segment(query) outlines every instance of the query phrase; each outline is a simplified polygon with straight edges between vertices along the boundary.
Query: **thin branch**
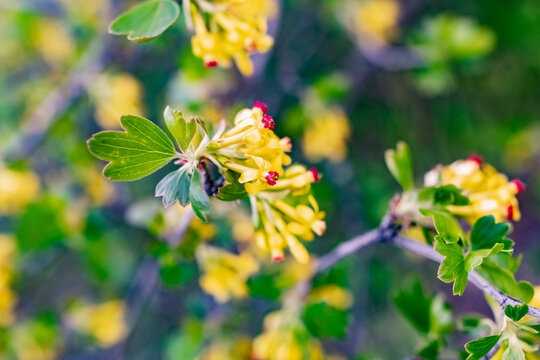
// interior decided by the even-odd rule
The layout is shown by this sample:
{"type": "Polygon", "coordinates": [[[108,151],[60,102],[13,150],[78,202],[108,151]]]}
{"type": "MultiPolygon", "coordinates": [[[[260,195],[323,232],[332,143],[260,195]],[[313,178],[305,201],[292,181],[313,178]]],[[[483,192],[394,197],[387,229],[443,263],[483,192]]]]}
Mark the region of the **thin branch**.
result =
{"type": "MultiPolygon", "coordinates": [[[[396,235],[384,236],[385,227],[383,224],[381,227],[370,231],[362,235],[357,236],[341,244],[329,253],[319,258],[317,269],[317,273],[322,272],[343,258],[348,256],[371,244],[387,241],[392,244],[439,263],[445,259],[431,247],[415,240],[396,235]]],[[[523,303],[509,296],[498,289],[477,273],[473,271],[469,273],[469,280],[471,284],[497,301],[503,309],[509,305],[523,305],[523,303]]],[[[540,319],[540,309],[529,305],[528,314],[540,319]]]]}

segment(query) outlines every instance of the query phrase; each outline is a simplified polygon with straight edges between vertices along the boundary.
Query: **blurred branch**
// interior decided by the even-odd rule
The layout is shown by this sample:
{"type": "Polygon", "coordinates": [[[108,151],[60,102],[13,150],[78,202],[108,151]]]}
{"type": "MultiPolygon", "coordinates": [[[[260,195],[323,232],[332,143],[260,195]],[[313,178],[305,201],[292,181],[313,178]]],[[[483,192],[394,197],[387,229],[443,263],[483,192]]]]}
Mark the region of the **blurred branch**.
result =
{"type": "MultiPolygon", "coordinates": [[[[430,246],[415,240],[397,235],[397,233],[391,223],[391,218],[387,216],[383,220],[380,227],[370,231],[362,235],[357,236],[341,244],[329,253],[320,258],[317,267],[317,273],[324,271],[345,257],[353,254],[365,246],[375,243],[389,243],[410,251],[416,254],[439,263],[445,259],[430,246]]],[[[525,304],[515,299],[504,293],[495,287],[477,273],[473,271],[469,273],[469,281],[477,288],[497,301],[503,309],[509,305],[522,305],[525,304]]],[[[529,306],[528,314],[540,319],[540,308],[529,306]]]]}

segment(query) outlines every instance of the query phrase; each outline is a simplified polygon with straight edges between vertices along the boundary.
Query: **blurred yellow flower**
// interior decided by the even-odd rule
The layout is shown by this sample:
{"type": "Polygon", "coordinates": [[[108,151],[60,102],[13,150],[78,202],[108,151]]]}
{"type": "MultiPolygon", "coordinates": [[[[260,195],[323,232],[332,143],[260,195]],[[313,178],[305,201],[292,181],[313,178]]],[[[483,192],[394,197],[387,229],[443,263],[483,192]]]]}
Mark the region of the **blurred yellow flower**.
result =
{"type": "Polygon", "coordinates": [[[31,40],[33,45],[37,51],[51,67],[56,68],[66,66],[74,60],[76,53],[76,45],[69,31],[60,21],[46,18],[40,18],[37,23],[33,32],[31,40]]]}
{"type": "Polygon", "coordinates": [[[202,269],[203,273],[199,280],[201,288],[207,293],[211,295],[219,302],[226,302],[233,298],[242,298],[248,295],[248,289],[246,283],[249,277],[254,274],[259,270],[259,265],[255,258],[247,251],[237,255],[217,248],[204,245],[200,245],[197,250],[196,256],[198,262],[202,269]]]}
{"type": "Polygon", "coordinates": [[[358,36],[359,40],[369,46],[381,46],[386,44],[394,39],[398,30],[397,28],[401,10],[400,2],[396,0],[365,0],[357,4],[353,13],[354,19],[354,33],[358,36]]]}
{"type": "Polygon", "coordinates": [[[104,177],[102,175],[96,166],[86,166],[81,170],[80,179],[82,182],[91,204],[95,206],[102,206],[111,200],[114,196],[114,185],[104,177]]]}
{"type": "Polygon", "coordinates": [[[336,107],[331,109],[325,109],[323,113],[318,112],[316,116],[311,118],[311,122],[306,129],[302,139],[302,147],[307,159],[312,162],[317,162],[326,159],[332,162],[339,162],[343,161],[347,154],[347,141],[350,136],[350,128],[348,119],[344,112],[339,108],[336,107]]]}
{"type": "Polygon", "coordinates": [[[466,160],[459,160],[446,167],[438,167],[427,173],[425,179],[426,186],[443,185],[454,185],[463,190],[463,194],[469,198],[469,204],[465,206],[448,206],[449,211],[464,218],[471,223],[475,222],[478,218],[492,214],[497,222],[509,220],[514,221],[519,221],[521,216],[516,195],[525,190],[522,182],[518,180],[509,181],[506,175],[499,173],[490,164],[484,164],[481,158],[472,155],[466,160]]]}
{"type": "Polygon", "coordinates": [[[43,338],[43,334],[35,330],[35,324],[26,322],[22,323],[18,323],[10,330],[11,339],[10,343],[16,355],[16,360],[53,360],[58,359],[60,344],[57,338],[47,336],[43,338]]]}
{"type": "Polygon", "coordinates": [[[124,73],[109,75],[99,75],[93,82],[90,87],[90,93],[95,102],[95,113],[97,123],[104,129],[113,129],[120,128],[120,119],[124,114],[137,115],[142,115],[142,97],[143,91],[142,86],[136,78],[129,74],[124,73]]]}
{"type": "Polygon", "coordinates": [[[249,56],[256,52],[266,53],[274,43],[272,37],[266,34],[268,18],[273,16],[277,10],[274,0],[220,0],[211,5],[206,6],[204,10],[194,3],[191,4],[191,16],[195,33],[192,38],[192,48],[195,56],[202,58],[206,67],[214,67],[218,66],[229,67],[233,59],[242,75],[251,75],[253,71],[253,64],[249,56]]]}
{"type": "Polygon", "coordinates": [[[13,324],[15,319],[14,308],[18,298],[11,288],[14,270],[13,265],[16,246],[13,237],[4,234],[0,234],[0,327],[5,327],[13,324]]]}
{"type": "Polygon", "coordinates": [[[203,351],[201,356],[196,359],[198,360],[243,360],[250,359],[251,351],[252,353],[251,339],[247,337],[241,337],[234,339],[221,339],[213,342],[203,351]]]}
{"type": "Polygon", "coordinates": [[[351,292],[337,285],[333,284],[329,284],[313,289],[309,297],[309,301],[316,303],[317,302],[324,302],[338,309],[345,310],[349,309],[352,305],[353,301],[353,296],[351,292]]]}
{"type": "Polygon", "coordinates": [[[123,340],[127,334],[128,329],[126,323],[126,304],[121,300],[112,300],[104,303],[92,305],[88,304],[77,304],[69,311],[68,318],[69,324],[76,330],[89,335],[96,339],[96,340],[101,347],[109,347],[123,340]]]}
{"type": "Polygon", "coordinates": [[[30,170],[14,170],[6,168],[2,168],[0,163],[0,215],[11,215],[20,212],[24,207],[37,198],[40,192],[41,188],[40,182],[38,176],[30,170]]]}
{"type": "Polygon", "coordinates": [[[306,331],[298,317],[298,315],[286,310],[282,310],[269,313],[264,320],[264,332],[256,338],[253,343],[253,354],[256,359],[261,360],[302,360],[306,359],[313,360],[323,360],[325,357],[321,345],[317,340],[308,338],[306,331]]]}

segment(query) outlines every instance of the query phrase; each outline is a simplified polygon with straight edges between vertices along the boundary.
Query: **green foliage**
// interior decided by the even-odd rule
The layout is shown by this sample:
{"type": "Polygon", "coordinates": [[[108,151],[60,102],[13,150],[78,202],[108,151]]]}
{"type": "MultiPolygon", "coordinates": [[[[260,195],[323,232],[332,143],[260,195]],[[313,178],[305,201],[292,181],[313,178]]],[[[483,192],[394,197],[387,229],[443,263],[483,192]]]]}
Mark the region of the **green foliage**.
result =
{"type": "Polygon", "coordinates": [[[451,214],[447,212],[437,210],[423,209],[419,209],[420,213],[425,216],[432,216],[433,218],[435,228],[438,233],[443,237],[446,242],[451,243],[456,243],[460,240],[463,240],[465,237],[461,228],[457,222],[451,214]]]}
{"type": "Polygon", "coordinates": [[[532,299],[534,295],[534,287],[529,283],[525,281],[516,281],[513,272],[489,259],[485,259],[482,264],[477,270],[480,275],[502,291],[514,298],[526,303],[532,299]]]}
{"type": "Polygon", "coordinates": [[[195,213],[201,220],[206,221],[207,217],[207,213],[211,210],[210,201],[208,196],[205,191],[201,174],[198,170],[195,170],[193,174],[191,184],[189,190],[189,196],[192,206],[192,208],[195,213]]]}
{"type": "Polygon", "coordinates": [[[504,245],[504,249],[508,250],[512,248],[513,242],[505,238],[509,231],[509,225],[505,223],[495,223],[494,217],[490,215],[491,216],[484,216],[476,221],[472,229],[470,237],[471,246],[472,250],[486,249],[490,249],[500,243],[504,245]]]}
{"type": "Polygon", "coordinates": [[[442,207],[449,205],[461,206],[469,204],[468,198],[462,194],[462,190],[453,185],[442,185],[444,186],[432,187],[427,187],[421,190],[418,194],[418,201],[423,202],[428,201],[433,203],[433,205],[438,205],[442,207]]]}
{"type": "Polygon", "coordinates": [[[397,143],[396,150],[390,149],[385,152],[385,158],[386,164],[389,170],[398,183],[401,185],[404,190],[409,190],[413,188],[414,184],[412,164],[412,158],[410,150],[408,146],[405,142],[401,141],[397,143]]]}
{"type": "Polygon", "coordinates": [[[162,202],[165,207],[169,207],[178,201],[180,205],[187,206],[190,202],[190,191],[191,177],[186,166],[165,176],[156,186],[155,197],[162,197],[162,202]]]}
{"type": "Polygon", "coordinates": [[[345,339],[347,331],[347,327],[349,322],[349,314],[345,311],[333,307],[323,302],[312,304],[307,305],[304,311],[303,318],[306,326],[312,335],[319,337],[330,337],[340,339],[345,339]]]}
{"type": "Polygon", "coordinates": [[[481,338],[470,342],[465,345],[465,348],[469,355],[466,360],[480,360],[497,344],[501,337],[500,333],[499,335],[494,335],[481,338]]]}
{"type": "Polygon", "coordinates": [[[247,193],[243,184],[238,181],[240,174],[232,171],[225,171],[224,176],[227,182],[224,186],[220,188],[218,194],[218,198],[223,201],[235,201],[241,199],[246,198],[248,194],[247,193]]]}
{"type": "Polygon", "coordinates": [[[191,142],[196,132],[197,128],[196,122],[194,119],[186,120],[183,117],[181,112],[174,110],[167,106],[164,112],[164,118],[167,126],[169,130],[176,140],[180,148],[185,153],[188,147],[191,142]]]}
{"type": "Polygon", "coordinates": [[[522,304],[524,305],[506,306],[506,307],[504,311],[506,316],[516,322],[522,319],[528,312],[529,308],[527,304],[522,304]]]}
{"type": "Polygon", "coordinates": [[[112,22],[109,27],[109,33],[116,35],[126,35],[129,40],[140,42],[148,41],[153,39],[160,35],[176,21],[179,15],[180,10],[178,5],[175,1],[169,0],[149,0],[141,3],[133,7],[121,15],[112,22]]]}
{"type": "Polygon", "coordinates": [[[129,181],[136,180],[151,174],[167,164],[177,155],[172,142],[160,128],[150,121],[141,117],[130,115],[121,117],[121,123],[126,132],[108,131],[95,134],[88,142],[88,146],[92,154],[98,158],[111,162],[104,168],[104,176],[114,181],[129,181]]]}

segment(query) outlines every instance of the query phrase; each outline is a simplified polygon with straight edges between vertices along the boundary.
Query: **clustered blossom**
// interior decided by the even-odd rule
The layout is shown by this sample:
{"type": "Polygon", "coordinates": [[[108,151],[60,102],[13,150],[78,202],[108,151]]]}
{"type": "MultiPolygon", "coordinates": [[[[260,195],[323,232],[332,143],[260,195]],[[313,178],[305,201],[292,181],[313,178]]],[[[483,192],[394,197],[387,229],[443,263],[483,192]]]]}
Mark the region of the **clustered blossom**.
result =
{"type": "Polygon", "coordinates": [[[14,309],[17,299],[16,295],[11,288],[14,273],[13,264],[13,258],[15,251],[15,242],[11,237],[0,234],[0,327],[4,327],[12,324],[15,319],[14,309]]]}
{"type": "Polygon", "coordinates": [[[192,38],[192,48],[195,56],[202,58],[206,67],[229,67],[233,60],[242,74],[250,76],[253,72],[253,64],[249,56],[255,52],[265,53],[273,46],[273,38],[267,34],[267,21],[275,12],[276,5],[274,0],[219,0],[211,3],[200,1],[191,1],[190,12],[193,29],[195,33],[192,38]]]}
{"type": "Polygon", "coordinates": [[[463,191],[463,195],[467,196],[470,204],[463,206],[448,206],[449,211],[464,218],[472,224],[482,216],[493,215],[498,223],[505,220],[519,221],[521,216],[516,195],[524,191],[524,184],[518,179],[510,181],[506,175],[497,172],[495,168],[488,164],[484,163],[480,157],[471,154],[467,160],[459,160],[447,166],[440,166],[427,173],[425,180],[426,186],[441,185],[454,185],[463,191]]]}
{"type": "Polygon", "coordinates": [[[225,302],[233,298],[244,298],[248,293],[246,282],[248,278],[259,270],[259,265],[254,256],[247,252],[242,253],[237,255],[218,248],[205,245],[201,245],[197,250],[197,260],[203,271],[203,274],[199,281],[202,289],[213,296],[219,302],[225,302]]]}
{"type": "Polygon", "coordinates": [[[239,182],[244,185],[246,191],[250,195],[254,220],[256,229],[255,238],[257,246],[270,254],[274,261],[284,260],[284,250],[288,247],[295,258],[300,262],[305,263],[309,262],[309,255],[299,239],[312,242],[314,234],[321,235],[325,232],[324,212],[320,211],[316,200],[310,193],[312,183],[319,181],[320,176],[316,169],[307,169],[299,164],[284,168],[291,164],[291,158],[286,154],[292,150],[289,138],[279,138],[274,132],[275,121],[265,112],[269,111],[264,103],[256,102],[252,108],[239,111],[234,121],[235,126],[214,139],[207,148],[216,152],[210,156],[217,161],[222,168],[239,174],[239,182]]]}

